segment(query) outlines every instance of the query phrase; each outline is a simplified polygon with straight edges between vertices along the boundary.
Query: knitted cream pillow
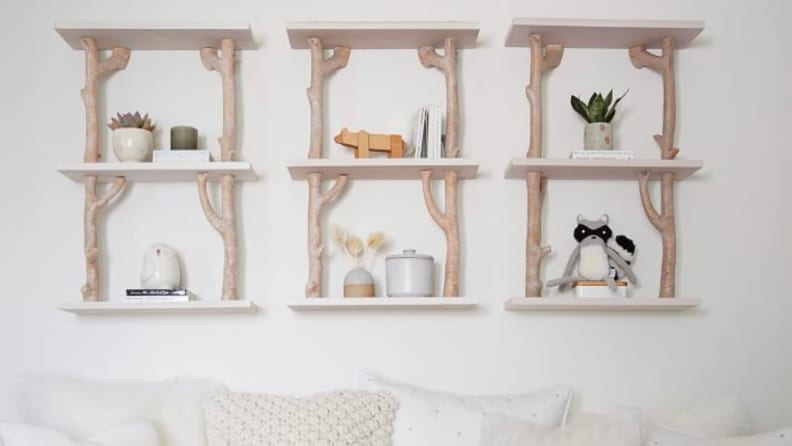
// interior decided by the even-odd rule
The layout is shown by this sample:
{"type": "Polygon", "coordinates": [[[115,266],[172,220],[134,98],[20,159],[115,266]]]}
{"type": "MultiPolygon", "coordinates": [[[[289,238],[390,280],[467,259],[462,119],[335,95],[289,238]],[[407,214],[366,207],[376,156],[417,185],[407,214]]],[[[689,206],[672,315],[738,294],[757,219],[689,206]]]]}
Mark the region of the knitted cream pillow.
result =
{"type": "Polygon", "coordinates": [[[365,446],[390,446],[393,420],[398,403],[395,397],[385,392],[351,391],[336,391],[303,398],[258,394],[226,392],[219,393],[208,399],[204,404],[208,446],[329,446],[342,445],[365,446]]]}

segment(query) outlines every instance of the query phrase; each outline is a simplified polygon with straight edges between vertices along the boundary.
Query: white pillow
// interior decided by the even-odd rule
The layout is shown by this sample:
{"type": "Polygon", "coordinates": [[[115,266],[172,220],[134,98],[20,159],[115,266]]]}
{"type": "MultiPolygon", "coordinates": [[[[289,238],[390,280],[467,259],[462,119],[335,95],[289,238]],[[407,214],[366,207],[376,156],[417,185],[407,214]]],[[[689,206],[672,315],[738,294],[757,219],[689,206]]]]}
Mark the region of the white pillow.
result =
{"type": "Polygon", "coordinates": [[[570,424],[556,428],[548,428],[539,426],[534,423],[498,414],[485,414],[481,446],[593,446],[640,446],[642,438],[642,416],[639,410],[621,409],[607,415],[591,415],[584,417],[578,417],[570,424]]]}
{"type": "Polygon", "coordinates": [[[41,426],[16,422],[12,423],[6,423],[0,422],[0,445],[9,446],[159,446],[160,444],[156,430],[152,424],[146,421],[134,421],[114,426],[89,439],[82,441],[76,441],[70,438],[66,434],[56,430],[41,426]]]}
{"type": "Polygon", "coordinates": [[[733,437],[704,437],[677,432],[658,426],[654,426],[649,433],[644,443],[645,446],[792,446],[792,428],[786,428],[771,432],[751,436],[733,437]]]}
{"type": "Polygon", "coordinates": [[[746,406],[737,398],[730,396],[718,396],[699,400],[683,406],[662,411],[649,416],[652,421],[660,426],[664,426],[676,431],[692,433],[702,436],[729,437],[750,435],[755,433],[750,413],[746,406]]]}
{"type": "Polygon", "coordinates": [[[371,390],[386,390],[395,395],[399,401],[394,424],[393,443],[397,446],[443,446],[447,445],[460,446],[479,446],[482,436],[482,422],[486,413],[495,412],[518,418],[530,420],[543,427],[556,427],[564,423],[571,402],[572,392],[570,388],[561,386],[530,394],[487,396],[463,396],[426,390],[410,385],[390,381],[375,374],[366,372],[363,378],[365,387],[371,390]]]}
{"type": "Polygon", "coordinates": [[[202,402],[210,395],[224,387],[210,381],[185,378],[154,382],[121,382],[89,381],[76,378],[45,376],[23,378],[18,390],[18,406],[26,421],[59,430],[74,438],[85,439],[109,427],[131,420],[149,419],[157,429],[164,443],[170,446],[198,446],[206,444],[203,419],[202,402]]]}

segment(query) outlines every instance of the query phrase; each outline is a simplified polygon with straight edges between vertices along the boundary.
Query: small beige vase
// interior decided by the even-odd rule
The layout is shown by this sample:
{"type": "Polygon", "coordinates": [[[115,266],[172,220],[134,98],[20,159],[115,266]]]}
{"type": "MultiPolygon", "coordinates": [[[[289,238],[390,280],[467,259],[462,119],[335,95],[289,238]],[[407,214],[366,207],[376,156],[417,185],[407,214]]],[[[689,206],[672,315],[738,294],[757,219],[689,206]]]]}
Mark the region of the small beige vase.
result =
{"type": "Polygon", "coordinates": [[[586,125],[584,131],[584,150],[613,150],[613,144],[612,127],[610,123],[599,122],[597,123],[591,123],[586,125]]]}
{"type": "Polygon", "coordinates": [[[344,298],[373,298],[375,295],[375,289],[372,276],[364,267],[355,267],[347,273],[344,279],[344,298]]]}

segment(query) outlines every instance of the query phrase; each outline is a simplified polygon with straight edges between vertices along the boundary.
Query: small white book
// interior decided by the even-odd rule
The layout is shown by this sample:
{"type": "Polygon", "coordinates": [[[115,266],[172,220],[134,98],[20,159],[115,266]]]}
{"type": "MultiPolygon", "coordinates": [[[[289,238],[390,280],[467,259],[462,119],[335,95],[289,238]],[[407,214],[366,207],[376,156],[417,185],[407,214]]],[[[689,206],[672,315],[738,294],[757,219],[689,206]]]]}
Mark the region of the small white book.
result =
{"type": "Polygon", "coordinates": [[[575,159],[600,160],[632,160],[634,156],[632,151],[616,150],[580,150],[571,152],[570,158],[575,159]]]}
{"type": "Polygon", "coordinates": [[[628,283],[620,280],[615,282],[617,285],[615,290],[609,288],[606,282],[602,281],[594,281],[576,282],[573,284],[578,298],[627,298],[628,283]]]}
{"type": "Polygon", "coordinates": [[[153,162],[210,162],[212,158],[211,153],[207,150],[155,150],[153,153],[153,162]]]}
{"type": "Polygon", "coordinates": [[[440,106],[436,104],[429,105],[429,130],[428,128],[429,141],[427,153],[427,158],[436,159],[441,158],[442,144],[442,112],[440,106]]]}
{"type": "Polygon", "coordinates": [[[194,295],[191,293],[184,295],[168,295],[146,296],[123,296],[122,301],[125,302],[148,303],[161,302],[188,302],[192,300],[196,300],[194,295]]]}
{"type": "Polygon", "coordinates": [[[427,128],[428,112],[426,107],[421,106],[417,111],[415,119],[413,136],[414,158],[418,159],[426,157],[427,128]]]}

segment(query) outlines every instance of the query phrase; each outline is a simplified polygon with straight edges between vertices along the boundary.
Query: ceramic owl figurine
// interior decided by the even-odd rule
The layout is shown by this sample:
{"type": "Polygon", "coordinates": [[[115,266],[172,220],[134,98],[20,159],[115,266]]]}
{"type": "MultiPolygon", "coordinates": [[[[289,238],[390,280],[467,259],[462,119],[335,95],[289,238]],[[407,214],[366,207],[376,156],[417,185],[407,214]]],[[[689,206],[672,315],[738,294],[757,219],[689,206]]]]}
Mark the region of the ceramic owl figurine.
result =
{"type": "Polygon", "coordinates": [[[145,251],[143,266],[141,274],[141,287],[147,289],[178,289],[181,282],[181,274],[179,261],[176,251],[171,247],[165,244],[159,243],[151,246],[145,251]]]}

